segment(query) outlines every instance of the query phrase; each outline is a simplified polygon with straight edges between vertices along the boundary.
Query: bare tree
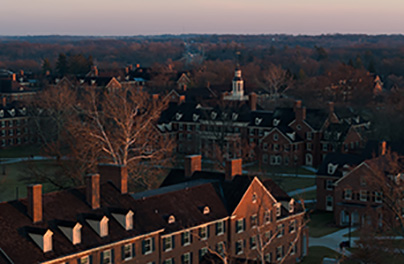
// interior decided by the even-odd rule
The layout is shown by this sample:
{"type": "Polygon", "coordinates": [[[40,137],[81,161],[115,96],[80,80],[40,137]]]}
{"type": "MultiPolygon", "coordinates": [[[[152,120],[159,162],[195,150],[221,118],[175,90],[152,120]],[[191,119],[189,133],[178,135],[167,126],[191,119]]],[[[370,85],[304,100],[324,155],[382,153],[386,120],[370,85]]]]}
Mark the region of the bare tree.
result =
{"type": "MultiPolygon", "coordinates": [[[[46,142],[45,147],[52,146],[60,151],[61,147],[66,147],[63,157],[71,167],[78,169],[70,176],[75,175],[75,183],[82,182],[82,175],[95,170],[98,163],[110,163],[128,166],[131,186],[138,185],[148,188],[156,184],[156,179],[151,179],[162,166],[152,166],[167,161],[173,145],[172,141],[162,135],[155,127],[155,123],[159,117],[161,112],[166,107],[166,102],[154,100],[147,94],[134,88],[128,87],[108,91],[85,87],[68,97],[72,101],[65,110],[62,103],[57,101],[66,97],[51,97],[54,92],[50,89],[43,94],[44,99],[41,106],[58,122],[58,129],[50,142],[46,142]],[[54,104],[47,103],[54,100],[54,104]],[[60,113],[54,109],[60,109],[60,113]],[[76,166],[71,166],[73,162],[76,166]]],[[[71,92],[63,90],[67,95],[71,92]]]]}
{"type": "Polygon", "coordinates": [[[290,73],[285,70],[280,66],[275,65],[271,64],[266,72],[263,76],[264,81],[261,85],[262,88],[269,93],[270,97],[270,99],[276,99],[274,100],[281,98],[287,90],[291,87],[292,81],[292,77],[290,73]]]}

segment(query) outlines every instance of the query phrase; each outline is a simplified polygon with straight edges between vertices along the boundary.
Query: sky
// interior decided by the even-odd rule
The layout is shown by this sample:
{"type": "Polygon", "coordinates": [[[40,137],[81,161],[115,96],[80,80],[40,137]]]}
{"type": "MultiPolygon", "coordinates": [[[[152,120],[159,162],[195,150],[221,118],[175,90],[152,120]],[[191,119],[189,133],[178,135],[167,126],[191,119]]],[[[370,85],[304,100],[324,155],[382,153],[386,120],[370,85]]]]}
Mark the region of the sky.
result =
{"type": "Polygon", "coordinates": [[[404,0],[203,0],[47,0],[0,0],[0,35],[49,35],[53,34],[64,35],[145,35],[198,33],[203,34],[291,34],[295,35],[304,34],[314,35],[340,33],[391,34],[404,34],[404,0]]]}

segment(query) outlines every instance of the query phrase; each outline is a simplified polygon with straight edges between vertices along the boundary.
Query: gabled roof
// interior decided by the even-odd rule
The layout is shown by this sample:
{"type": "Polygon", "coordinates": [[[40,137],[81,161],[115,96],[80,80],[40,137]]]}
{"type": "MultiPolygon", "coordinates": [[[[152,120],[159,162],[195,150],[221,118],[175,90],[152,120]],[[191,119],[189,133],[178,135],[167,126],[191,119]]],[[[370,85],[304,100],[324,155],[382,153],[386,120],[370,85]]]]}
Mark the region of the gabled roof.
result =
{"type": "MultiPolygon", "coordinates": [[[[158,217],[159,218],[157,222],[160,223],[162,228],[165,227],[165,233],[170,233],[189,228],[195,227],[202,224],[225,218],[228,216],[227,211],[219,196],[216,192],[214,185],[210,183],[203,184],[187,187],[172,191],[169,189],[164,193],[140,198],[135,201],[137,206],[142,208],[142,217],[147,218],[150,216],[158,217]],[[170,224],[168,223],[168,219],[171,215],[175,217],[175,222],[170,224]],[[209,214],[203,214],[203,209],[206,205],[209,209],[209,214]]],[[[134,197],[139,197],[139,195],[135,193],[134,197]]],[[[150,225],[155,225],[155,223],[150,223],[150,225]]]]}
{"type": "Polygon", "coordinates": [[[364,160],[362,157],[355,155],[350,154],[334,153],[328,153],[325,158],[321,164],[317,173],[317,175],[325,176],[342,177],[343,175],[343,167],[346,165],[350,167],[353,167],[359,164],[364,160]],[[335,169],[329,170],[329,166],[335,167],[335,169]],[[332,175],[328,172],[330,172],[333,171],[332,175]]]}
{"type": "Polygon", "coordinates": [[[314,130],[319,131],[323,126],[329,115],[329,114],[326,110],[320,109],[307,109],[306,112],[306,118],[305,120],[314,130]]]}
{"type": "Polygon", "coordinates": [[[146,221],[139,217],[134,217],[134,230],[127,231],[113,218],[108,216],[108,212],[103,209],[113,207],[123,208],[134,211],[139,211],[133,201],[130,195],[122,195],[111,183],[101,184],[101,208],[93,211],[90,206],[85,202],[85,188],[79,188],[55,192],[43,195],[43,222],[34,224],[27,214],[27,199],[23,199],[0,203],[0,235],[2,238],[0,241],[0,248],[16,263],[34,263],[48,260],[75,253],[79,251],[96,247],[156,230],[152,219],[146,221]],[[46,230],[50,229],[53,233],[53,247],[52,252],[44,254],[38,246],[32,242],[28,234],[33,229],[38,230],[46,230]],[[61,224],[61,220],[63,224],[79,222],[83,226],[81,230],[81,243],[77,245],[73,245],[57,226],[61,224]],[[110,219],[108,236],[101,238],[88,224],[85,220],[92,215],[99,217],[106,216],[110,219]]]}

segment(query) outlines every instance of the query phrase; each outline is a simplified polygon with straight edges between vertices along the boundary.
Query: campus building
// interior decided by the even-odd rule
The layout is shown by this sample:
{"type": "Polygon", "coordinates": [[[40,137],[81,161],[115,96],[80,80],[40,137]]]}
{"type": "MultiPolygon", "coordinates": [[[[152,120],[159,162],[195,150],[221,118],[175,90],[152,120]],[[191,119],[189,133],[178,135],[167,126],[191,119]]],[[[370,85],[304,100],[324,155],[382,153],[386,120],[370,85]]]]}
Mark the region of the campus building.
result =
{"type": "Polygon", "coordinates": [[[28,198],[0,203],[0,263],[81,263],[180,263],[185,264],[202,263],[209,258],[245,259],[254,260],[264,255],[267,263],[295,263],[307,253],[308,230],[304,223],[304,209],[271,180],[262,181],[256,177],[241,175],[241,160],[228,160],[226,173],[214,173],[201,171],[201,156],[186,157],[185,170],[173,170],[160,188],[140,193],[130,194],[127,189],[127,170],[123,167],[112,165],[99,165],[99,174],[86,176],[86,186],[42,195],[42,185],[28,185],[28,198]]]}

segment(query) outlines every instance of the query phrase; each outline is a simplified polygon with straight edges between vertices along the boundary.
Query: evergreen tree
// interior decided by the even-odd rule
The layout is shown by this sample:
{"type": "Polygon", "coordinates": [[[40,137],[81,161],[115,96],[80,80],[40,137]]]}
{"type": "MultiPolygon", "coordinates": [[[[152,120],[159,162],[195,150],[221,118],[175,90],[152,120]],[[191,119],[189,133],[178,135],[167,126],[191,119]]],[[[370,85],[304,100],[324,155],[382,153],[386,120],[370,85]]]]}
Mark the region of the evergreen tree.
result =
{"type": "Polygon", "coordinates": [[[42,72],[45,76],[48,72],[50,73],[52,71],[51,64],[48,58],[44,58],[42,64],[42,72]]]}
{"type": "Polygon", "coordinates": [[[62,53],[60,53],[58,57],[58,59],[56,63],[56,69],[59,75],[63,76],[67,74],[68,72],[68,63],[66,54],[62,53]]]}

